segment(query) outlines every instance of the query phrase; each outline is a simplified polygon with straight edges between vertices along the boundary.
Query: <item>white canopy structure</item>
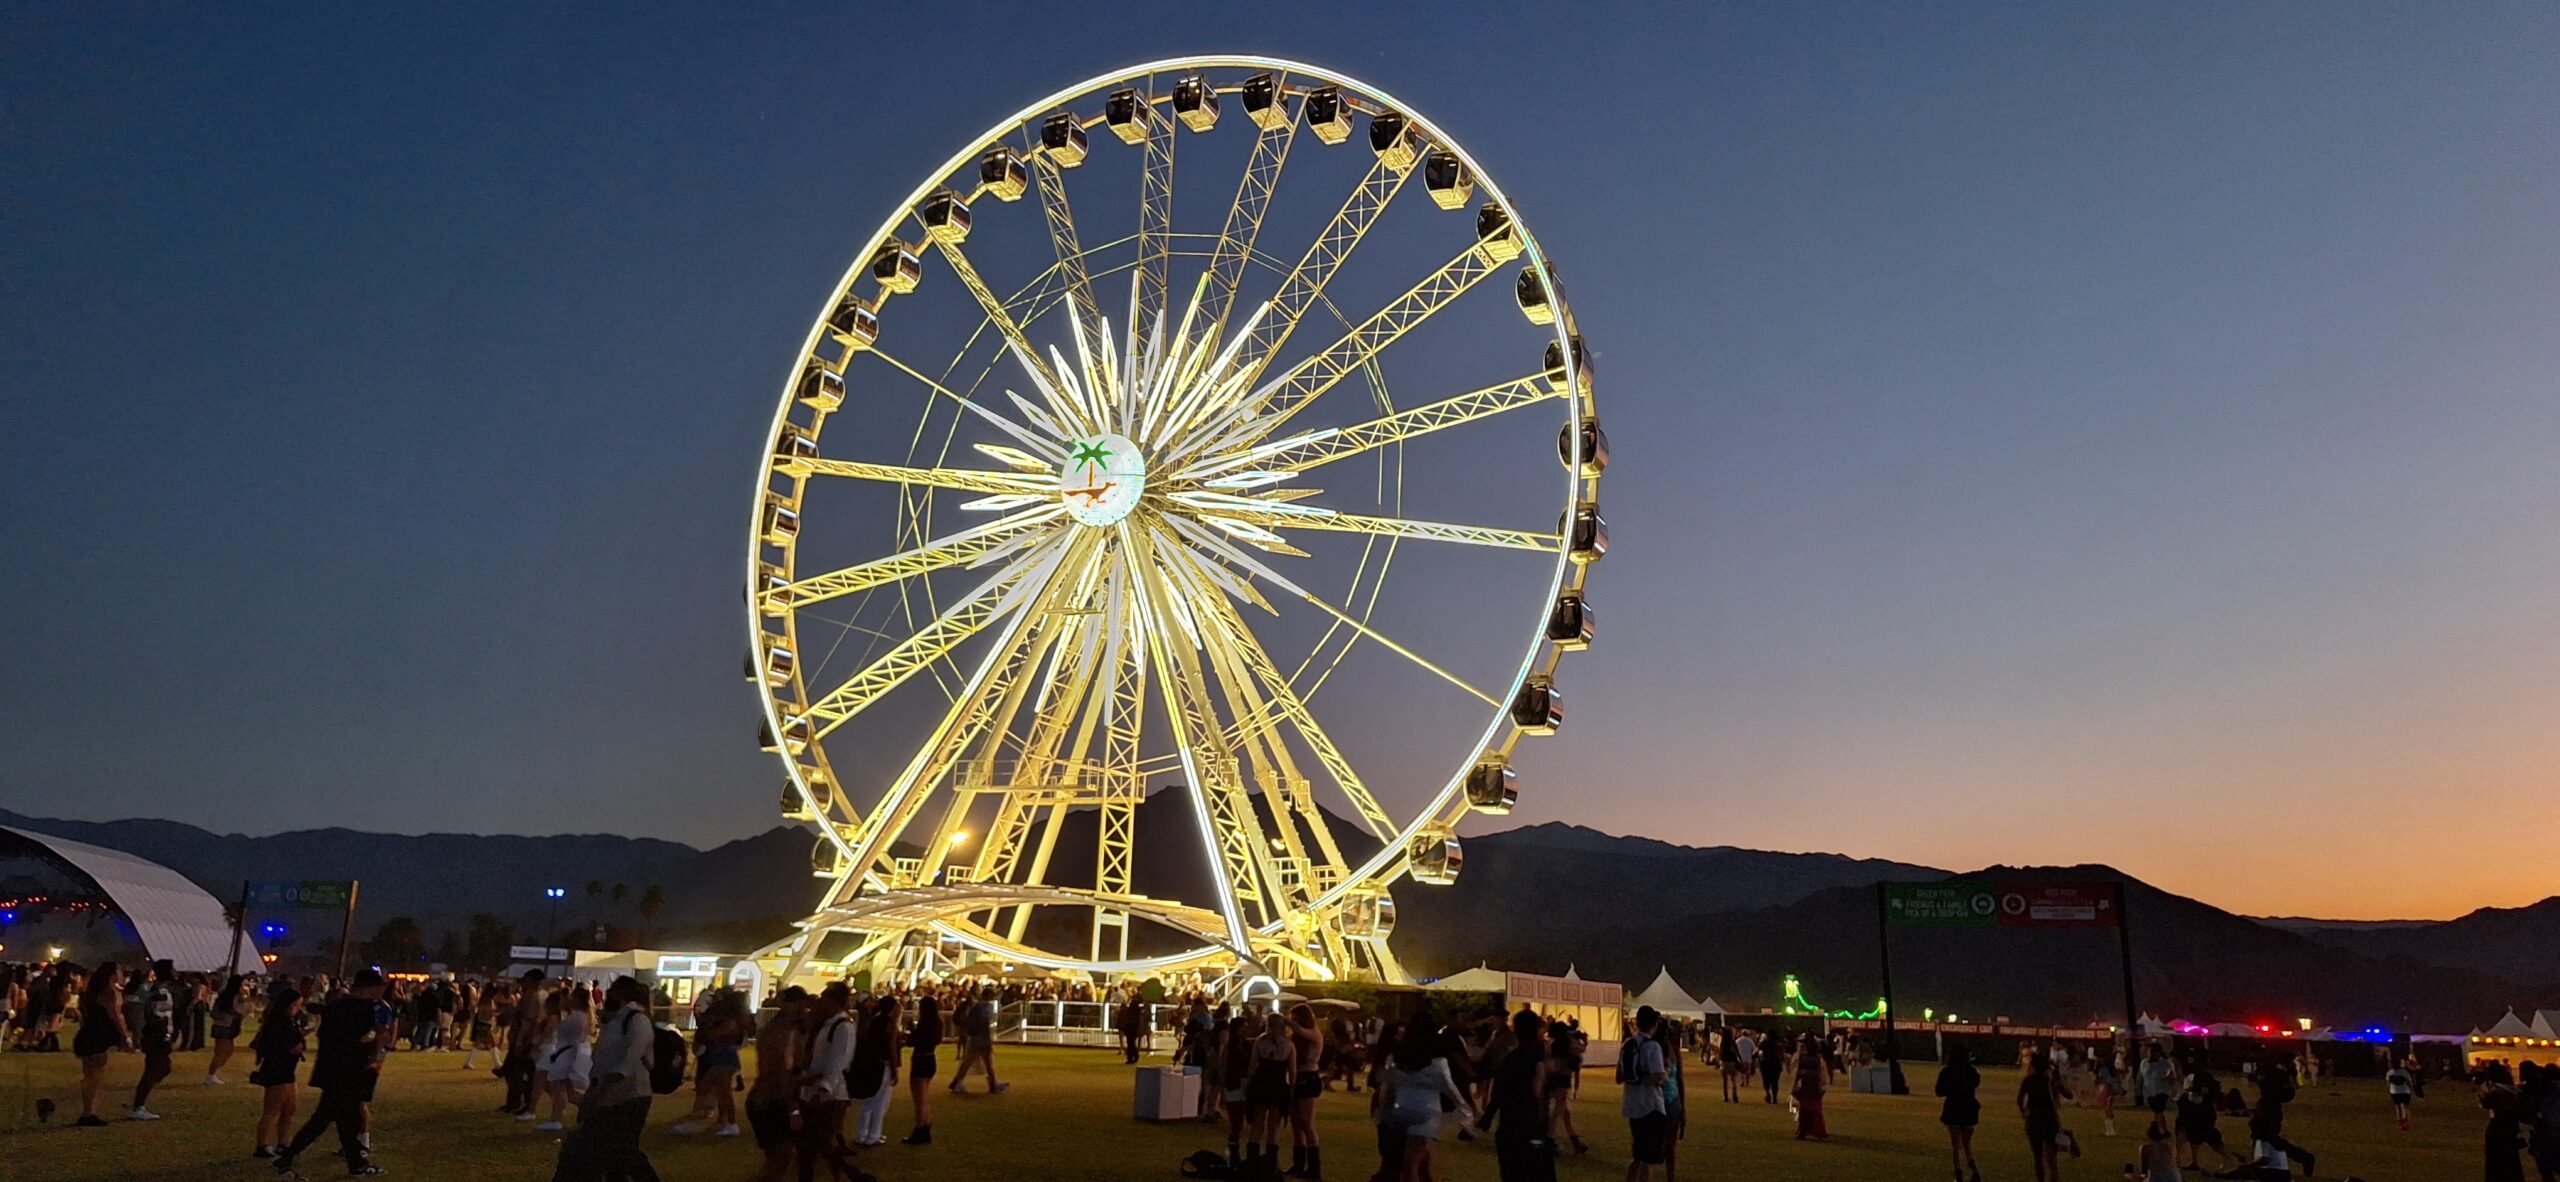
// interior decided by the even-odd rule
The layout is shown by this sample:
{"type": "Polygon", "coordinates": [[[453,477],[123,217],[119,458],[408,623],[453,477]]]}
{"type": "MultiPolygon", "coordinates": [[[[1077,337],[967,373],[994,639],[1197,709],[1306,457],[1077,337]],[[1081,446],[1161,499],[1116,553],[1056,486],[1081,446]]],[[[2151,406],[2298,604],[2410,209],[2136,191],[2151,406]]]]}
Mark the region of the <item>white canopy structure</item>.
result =
{"type": "Polygon", "coordinates": [[[1481,965],[1431,982],[1425,988],[1439,990],[1460,990],[1500,993],[1507,992],[1510,974],[1481,965]]]}
{"type": "MultiPolygon", "coordinates": [[[[129,924],[148,957],[170,960],[179,972],[218,972],[234,965],[233,930],[221,903],[184,876],[166,867],[123,852],[22,829],[0,826],[0,853],[39,858],[103,892],[129,924]]],[[[262,966],[259,954],[245,934],[239,937],[236,965],[253,972],[262,966]]]]}
{"type": "Polygon", "coordinates": [[[1668,971],[1667,966],[1662,966],[1653,982],[1640,992],[1626,999],[1625,1004],[1630,1011],[1648,1006],[1667,1016],[1700,1020],[1724,1013],[1711,999],[1701,1000],[1693,997],[1678,984],[1668,971]]]}

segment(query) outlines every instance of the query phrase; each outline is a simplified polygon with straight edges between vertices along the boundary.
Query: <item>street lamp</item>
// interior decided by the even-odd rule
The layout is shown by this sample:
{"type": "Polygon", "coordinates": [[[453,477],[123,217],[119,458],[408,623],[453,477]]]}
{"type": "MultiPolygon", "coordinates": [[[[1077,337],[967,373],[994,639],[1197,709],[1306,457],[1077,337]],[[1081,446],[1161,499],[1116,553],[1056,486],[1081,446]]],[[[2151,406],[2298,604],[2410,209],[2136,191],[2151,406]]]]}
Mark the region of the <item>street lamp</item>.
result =
{"type": "Polygon", "coordinates": [[[557,918],[559,907],[567,892],[564,887],[553,886],[545,888],[544,894],[551,901],[550,920],[545,936],[544,953],[546,966],[552,963],[554,946],[552,941],[556,940],[559,929],[557,918]]]}

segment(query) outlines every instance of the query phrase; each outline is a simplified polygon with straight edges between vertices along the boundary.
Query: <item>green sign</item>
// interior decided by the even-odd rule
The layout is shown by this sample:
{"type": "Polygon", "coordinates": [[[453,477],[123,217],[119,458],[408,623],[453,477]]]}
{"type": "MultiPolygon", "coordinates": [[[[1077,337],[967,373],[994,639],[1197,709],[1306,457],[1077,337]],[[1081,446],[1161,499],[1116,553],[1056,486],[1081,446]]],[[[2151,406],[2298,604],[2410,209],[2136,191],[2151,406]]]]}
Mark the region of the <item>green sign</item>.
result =
{"type": "Polygon", "coordinates": [[[1894,883],[1885,886],[1885,917],[1888,924],[1898,926],[1972,927],[1994,926],[1999,922],[1997,897],[1989,884],[1959,881],[1931,883],[1894,883]]]}
{"type": "Polygon", "coordinates": [[[249,907],[330,910],[343,910],[348,907],[354,884],[348,881],[252,882],[247,893],[249,907]]]}

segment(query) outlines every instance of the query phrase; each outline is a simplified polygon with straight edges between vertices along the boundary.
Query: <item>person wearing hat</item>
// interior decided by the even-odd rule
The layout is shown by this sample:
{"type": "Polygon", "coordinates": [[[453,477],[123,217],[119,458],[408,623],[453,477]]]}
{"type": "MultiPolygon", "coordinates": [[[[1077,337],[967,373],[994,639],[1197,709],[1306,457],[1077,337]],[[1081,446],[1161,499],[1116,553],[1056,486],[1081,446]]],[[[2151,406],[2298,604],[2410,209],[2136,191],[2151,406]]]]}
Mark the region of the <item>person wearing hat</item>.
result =
{"type": "Polygon", "coordinates": [[[366,1110],[379,1075],[384,1044],[374,1010],[384,991],[384,978],[378,970],[367,968],[356,972],[349,989],[328,1002],[319,1025],[311,1082],[321,1093],[312,1115],[273,1160],[274,1172],[283,1177],[300,1177],[293,1164],[300,1153],[318,1139],[324,1129],[335,1125],[349,1177],[376,1176],[385,1172],[371,1163],[366,1110]]]}

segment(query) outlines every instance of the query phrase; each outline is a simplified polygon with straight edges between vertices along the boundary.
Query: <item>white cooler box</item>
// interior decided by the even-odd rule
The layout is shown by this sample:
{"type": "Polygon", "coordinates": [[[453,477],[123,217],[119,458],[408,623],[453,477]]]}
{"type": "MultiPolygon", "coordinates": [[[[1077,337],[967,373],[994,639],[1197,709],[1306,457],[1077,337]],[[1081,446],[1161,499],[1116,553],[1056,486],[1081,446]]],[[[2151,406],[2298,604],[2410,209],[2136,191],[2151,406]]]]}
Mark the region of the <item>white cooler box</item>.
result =
{"type": "Polygon", "coordinates": [[[1196,1119],[1199,1111],[1201,1078],[1196,1068],[1164,1067],[1140,1067],[1135,1072],[1134,1116],[1142,1120],[1167,1121],[1186,1121],[1196,1119]]]}

